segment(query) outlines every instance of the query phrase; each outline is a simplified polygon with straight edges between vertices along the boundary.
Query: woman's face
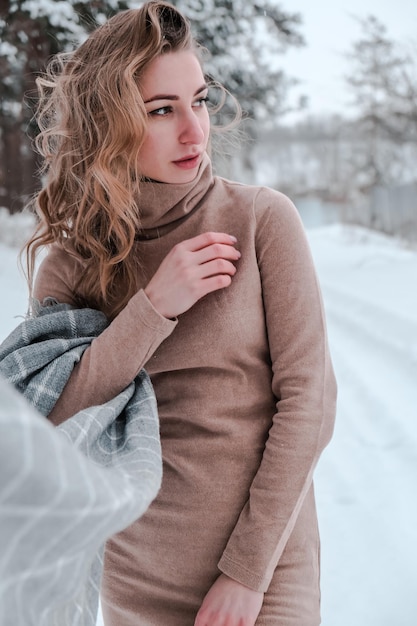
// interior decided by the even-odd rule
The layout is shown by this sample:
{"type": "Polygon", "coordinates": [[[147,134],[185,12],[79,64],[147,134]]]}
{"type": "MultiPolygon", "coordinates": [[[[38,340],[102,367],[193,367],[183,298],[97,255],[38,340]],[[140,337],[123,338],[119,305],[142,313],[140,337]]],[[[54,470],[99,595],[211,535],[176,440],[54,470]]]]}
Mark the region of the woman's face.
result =
{"type": "Polygon", "coordinates": [[[207,87],[199,61],[192,51],[179,51],[162,55],[152,62],[142,76],[140,86],[148,115],[148,127],[144,143],[139,154],[139,168],[143,176],[163,183],[190,183],[195,177],[208,143],[210,124],[206,103],[207,87]]]}

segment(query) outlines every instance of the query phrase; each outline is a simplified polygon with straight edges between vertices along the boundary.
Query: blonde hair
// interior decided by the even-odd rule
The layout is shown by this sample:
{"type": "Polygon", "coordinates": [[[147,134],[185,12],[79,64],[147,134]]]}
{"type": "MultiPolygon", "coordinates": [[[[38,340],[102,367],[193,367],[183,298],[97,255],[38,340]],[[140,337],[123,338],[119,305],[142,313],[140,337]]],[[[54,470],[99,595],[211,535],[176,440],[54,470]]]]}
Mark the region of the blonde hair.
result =
{"type": "Polygon", "coordinates": [[[137,289],[137,264],[131,252],[140,224],[137,201],[140,190],[140,179],[138,154],[146,134],[147,116],[138,83],[143,72],[155,58],[170,51],[193,50],[198,56],[199,47],[192,36],[188,20],[170,4],[156,0],[151,0],[138,9],[121,12],[93,32],[83,44],[72,53],[59,55],[51,62],[42,78],[38,78],[39,102],[37,117],[40,133],[36,140],[36,146],[43,158],[43,172],[46,176],[45,185],[33,201],[39,220],[38,226],[25,248],[29,288],[32,293],[36,254],[40,247],[56,242],[82,262],[82,268],[76,288],[79,304],[100,308],[104,303],[113,316],[118,313],[137,289]],[[120,300],[117,288],[121,281],[129,287],[120,300]]]}

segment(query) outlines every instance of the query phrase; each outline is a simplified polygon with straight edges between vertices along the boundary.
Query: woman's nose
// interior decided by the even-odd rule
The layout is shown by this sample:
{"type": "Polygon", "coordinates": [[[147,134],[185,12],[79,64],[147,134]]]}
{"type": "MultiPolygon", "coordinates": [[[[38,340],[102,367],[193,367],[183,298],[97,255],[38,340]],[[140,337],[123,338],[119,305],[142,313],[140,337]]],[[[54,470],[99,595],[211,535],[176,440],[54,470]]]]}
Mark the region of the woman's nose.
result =
{"type": "Polygon", "coordinates": [[[180,143],[187,144],[199,144],[203,142],[204,138],[204,131],[202,127],[201,122],[199,118],[193,110],[184,115],[181,121],[181,126],[179,136],[180,143]]]}

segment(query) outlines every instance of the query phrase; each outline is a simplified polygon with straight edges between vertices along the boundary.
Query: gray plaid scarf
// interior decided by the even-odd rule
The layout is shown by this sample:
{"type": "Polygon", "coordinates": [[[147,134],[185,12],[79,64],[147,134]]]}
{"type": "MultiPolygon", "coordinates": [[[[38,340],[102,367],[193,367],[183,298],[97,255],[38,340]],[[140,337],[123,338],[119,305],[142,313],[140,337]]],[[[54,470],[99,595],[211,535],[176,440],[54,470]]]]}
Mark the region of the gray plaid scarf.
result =
{"type": "Polygon", "coordinates": [[[108,403],[81,411],[55,429],[40,413],[47,415],[53,407],[68,379],[74,366],[90,343],[108,325],[104,314],[90,309],[75,309],[64,304],[39,308],[38,315],[22,322],[0,346],[0,375],[14,385],[22,394],[18,394],[0,379],[0,626],[92,626],[96,623],[104,541],[131,523],[145,512],[160,487],[162,468],[159,428],[155,397],[149,376],[142,370],[132,384],[108,403]]]}

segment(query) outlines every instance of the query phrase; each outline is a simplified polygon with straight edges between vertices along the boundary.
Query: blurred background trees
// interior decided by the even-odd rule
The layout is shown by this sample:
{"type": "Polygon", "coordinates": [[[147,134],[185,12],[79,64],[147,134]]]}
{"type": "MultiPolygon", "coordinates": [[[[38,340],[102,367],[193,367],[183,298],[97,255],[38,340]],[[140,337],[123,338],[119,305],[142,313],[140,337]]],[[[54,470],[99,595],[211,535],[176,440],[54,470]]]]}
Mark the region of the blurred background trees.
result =
{"type": "Polygon", "coordinates": [[[51,0],[0,0],[0,165],[0,206],[5,206],[13,213],[21,210],[29,195],[39,188],[39,182],[36,174],[38,167],[37,158],[31,146],[31,140],[36,132],[36,126],[32,120],[36,99],[35,77],[44,69],[49,58],[58,52],[69,49],[83,38],[97,23],[101,23],[113,12],[127,7],[127,3],[111,0],[98,2],[51,0]]]}
{"type": "Polygon", "coordinates": [[[291,125],[284,124],[286,118],[278,120],[275,127],[259,131],[259,140],[254,147],[253,161],[262,164],[255,173],[254,182],[272,185],[290,195],[299,207],[307,199],[320,200],[327,213],[326,220],[352,222],[417,241],[417,77],[416,50],[410,49],[390,38],[386,28],[374,15],[357,20],[358,36],[346,54],[349,70],[345,79],[349,87],[350,99],[346,107],[346,115],[311,116],[307,114],[299,121],[291,125]]]}
{"type": "Polygon", "coordinates": [[[355,121],[356,132],[363,138],[356,155],[354,174],[360,185],[368,186],[397,182],[401,172],[397,171],[403,167],[397,146],[415,144],[417,140],[417,67],[411,53],[407,52],[389,38],[386,27],[373,15],[366,19],[359,21],[361,34],[348,55],[351,61],[351,70],[346,80],[351,87],[354,105],[360,114],[355,121]]]}

